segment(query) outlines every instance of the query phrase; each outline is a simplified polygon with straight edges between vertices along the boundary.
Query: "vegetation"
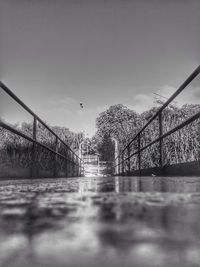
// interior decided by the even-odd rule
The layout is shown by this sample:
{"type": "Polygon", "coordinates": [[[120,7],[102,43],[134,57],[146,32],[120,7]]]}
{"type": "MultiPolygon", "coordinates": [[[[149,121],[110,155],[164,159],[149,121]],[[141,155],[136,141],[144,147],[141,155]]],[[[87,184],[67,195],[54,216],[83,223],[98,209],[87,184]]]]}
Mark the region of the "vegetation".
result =
{"type": "MultiPolygon", "coordinates": [[[[140,114],[133,111],[122,105],[114,105],[107,110],[101,113],[96,120],[97,132],[97,138],[101,144],[103,138],[108,135],[118,140],[119,148],[120,152],[125,146],[147,122],[157,111],[158,107],[153,108],[140,114]]],[[[200,128],[199,119],[168,137],[164,139],[164,164],[170,164],[190,161],[199,160],[200,128]]],[[[163,132],[166,132],[173,128],[200,110],[200,105],[185,105],[181,107],[171,105],[163,111],[163,132]]],[[[146,168],[155,166],[159,166],[159,155],[158,144],[155,144],[142,152],[142,168],[146,168]]],[[[158,117],[146,128],[141,137],[141,147],[142,147],[148,144],[159,136],[158,117]]],[[[137,151],[137,142],[133,142],[131,148],[131,152],[137,151]]],[[[137,157],[133,157],[132,161],[134,168],[137,168],[137,157]]],[[[111,145],[110,148],[112,150],[111,145]]]]}
{"type": "Polygon", "coordinates": [[[104,138],[104,135],[111,136],[115,138],[119,141],[120,145],[122,146],[126,143],[133,137],[141,123],[139,114],[123,105],[119,104],[118,105],[114,105],[112,106],[107,110],[99,114],[99,115],[96,120],[97,132],[96,136],[97,134],[98,139],[100,139],[104,138]]]}
{"type": "MultiPolygon", "coordinates": [[[[83,154],[93,154],[98,153],[101,160],[110,161],[114,160],[114,143],[111,138],[117,139],[120,152],[130,141],[137,133],[157,111],[158,106],[139,114],[123,105],[119,104],[112,106],[104,112],[100,113],[96,120],[97,133],[91,139],[85,138],[82,133],[73,133],[67,128],[54,126],[52,129],[60,138],[77,152],[82,147],[83,154]]],[[[164,164],[171,164],[199,160],[200,136],[200,126],[199,119],[164,139],[164,164]]],[[[23,138],[17,136],[0,127],[0,159],[1,161],[7,157],[14,159],[25,153],[27,157],[22,157],[21,165],[25,166],[31,162],[31,143],[23,138]],[[26,162],[28,158],[29,163],[26,162]]],[[[163,124],[163,133],[167,132],[200,110],[200,105],[185,105],[181,107],[171,105],[162,112],[163,124]]],[[[159,165],[159,156],[158,143],[142,151],[142,169],[159,165]]],[[[145,146],[159,136],[158,117],[147,127],[141,136],[141,147],[145,146]]],[[[38,122],[37,129],[37,140],[55,150],[55,136],[42,125],[38,122]]],[[[28,135],[32,137],[33,128],[32,124],[24,123],[20,126],[16,125],[13,126],[28,135]]],[[[132,166],[137,169],[137,155],[131,159],[132,166]]],[[[137,151],[137,142],[132,143],[130,153],[137,151]]],[[[59,142],[59,152],[64,152],[63,144],[59,142]]]]}
{"type": "MultiPolygon", "coordinates": [[[[14,165],[19,167],[26,168],[31,166],[32,154],[32,143],[23,138],[8,131],[0,127],[0,160],[1,166],[7,166],[7,168],[14,165]]],[[[56,126],[51,129],[69,146],[78,152],[80,145],[82,141],[83,137],[82,133],[72,133],[69,129],[62,127],[58,127],[56,126]]],[[[55,156],[54,154],[36,145],[37,161],[41,169],[51,170],[54,168],[55,156]]],[[[55,150],[55,136],[48,130],[42,125],[39,122],[37,125],[37,140],[43,144],[55,150]]],[[[23,122],[20,126],[17,124],[12,126],[17,129],[29,136],[32,137],[33,129],[33,124],[23,122]]],[[[64,145],[60,142],[58,142],[58,151],[66,157],[66,149],[64,145]]],[[[64,164],[63,159],[59,158],[60,165],[64,164]]],[[[61,170],[63,166],[60,166],[61,170]]]]}
{"type": "MultiPolygon", "coordinates": [[[[50,127],[64,142],[74,150],[78,150],[79,146],[83,139],[83,134],[81,133],[75,133],[64,127],[52,126],[54,127],[50,127]]],[[[0,146],[8,146],[10,143],[13,147],[14,146],[18,144],[25,144],[28,142],[24,140],[26,139],[21,138],[2,128],[0,128],[0,146]]],[[[36,137],[38,141],[49,146],[50,147],[54,148],[55,144],[55,137],[49,130],[45,128],[42,124],[38,123],[37,126],[37,135],[36,137]]],[[[29,136],[32,137],[33,130],[33,126],[32,124],[23,122],[20,127],[18,124],[12,125],[15,128],[19,130],[29,136]]]]}

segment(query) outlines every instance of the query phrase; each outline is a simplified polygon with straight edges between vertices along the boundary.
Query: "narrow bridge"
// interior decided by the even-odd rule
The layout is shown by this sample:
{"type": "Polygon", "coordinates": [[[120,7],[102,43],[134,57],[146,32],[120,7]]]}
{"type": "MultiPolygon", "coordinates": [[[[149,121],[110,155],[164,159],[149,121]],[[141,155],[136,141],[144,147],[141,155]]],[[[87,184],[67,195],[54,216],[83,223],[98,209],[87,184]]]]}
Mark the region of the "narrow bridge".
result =
{"type": "MultiPolygon", "coordinates": [[[[28,131],[23,131],[1,120],[0,129],[0,237],[3,241],[0,245],[0,267],[14,267],[29,266],[33,267],[56,266],[63,267],[67,266],[110,267],[132,266],[145,267],[162,267],[171,266],[182,267],[199,266],[200,257],[199,242],[200,238],[199,213],[200,201],[199,140],[195,152],[187,158],[197,159],[192,162],[169,165],[165,165],[167,156],[165,149],[171,151],[174,147],[169,147],[168,138],[175,133],[188,127],[195,129],[194,136],[198,132],[196,127],[199,125],[200,111],[171,129],[166,130],[164,115],[168,105],[200,74],[200,65],[128,144],[121,149],[115,159],[115,176],[106,177],[100,176],[84,177],[84,163],[82,158],[78,155],[44,122],[30,109],[4,84],[0,82],[0,88],[23,108],[32,118],[32,124],[28,131]],[[186,175],[198,175],[199,177],[162,177],[169,174],[186,175]],[[41,126],[45,136],[49,137],[50,142],[46,142],[40,137],[41,126]],[[153,124],[157,125],[157,132],[147,131],[149,125],[153,124]],[[155,167],[146,164],[153,154],[155,167]],[[2,140],[8,144],[5,148],[2,140]],[[57,177],[69,177],[64,180],[57,177]],[[37,177],[41,179],[29,179],[37,177]]],[[[89,166],[93,158],[85,159],[89,166]]],[[[187,140],[192,143],[193,136],[189,136],[187,140]]]]}
{"type": "MultiPolygon", "coordinates": [[[[9,132],[21,138],[17,149],[13,149],[11,157],[14,158],[11,166],[6,157],[2,156],[1,163],[1,172],[0,177],[4,178],[13,176],[16,177],[78,177],[84,175],[84,163],[82,158],[78,155],[37,115],[4,84],[0,81],[0,89],[10,97],[30,115],[32,116],[32,124],[31,133],[25,133],[13,126],[1,120],[0,121],[0,129],[4,129],[9,132]],[[46,135],[51,135],[51,143],[41,141],[38,136],[38,127],[43,127],[46,135]],[[26,162],[25,167],[21,166],[21,161],[26,162]]],[[[164,117],[164,113],[176,97],[181,94],[184,90],[200,73],[200,66],[198,66],[190,76],[183,83],[177,90],[159,109],[125,147],[117,152],[117,156],[114,163],[115,175],[138,175],[142,176],[147,175],[198,175],[200,174],[199,147],[198,147],[196,155],[193,156],[193,160],[189,162],[182,162],[179,164],[166,164],[166,147],[170,151],[168,139],[175,133],[188,126],[189,127],[196,122],[196,128],[199,125],[200,111],[180,123],[171,129],[166,129],[164,117]],[[153,157],[158,159],[154,162],[154,166],[147,166],[148,157],[153,157]],[[154,124],[155,132],[148,131],[148,127],[154,124]],[[154,151],[154,155],[152,156],[152,151],[154,151]],[[144,152],[146,152],[144,157],[144,152]]],[[[6,138],[7,135],[2,133],[1,139],[6,138]]],[[[3,149],[2,143],[0,148],[3,149]]]]}

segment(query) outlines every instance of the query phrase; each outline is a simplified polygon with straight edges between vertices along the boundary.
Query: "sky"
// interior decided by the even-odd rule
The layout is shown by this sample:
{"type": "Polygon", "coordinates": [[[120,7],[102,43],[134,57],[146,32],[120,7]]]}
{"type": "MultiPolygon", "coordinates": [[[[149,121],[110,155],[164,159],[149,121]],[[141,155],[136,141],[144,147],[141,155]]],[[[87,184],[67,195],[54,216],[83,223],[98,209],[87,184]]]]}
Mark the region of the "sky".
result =
{"type": "MultiPolygon", "coordinates": [[[[200,0],[194,0],[76,0],[0,0],[0,79],[37,114],[49,124],[67,127],[74,131],[83,131],[90,136],[95,133],[95,118],[112,104],[123,104],[140,113],[155,105],[155,92],[168,98],[199,64],[200,40],[200,0]],[[79,102],[83,102],[84,108],[80,108],[79,102]]],[[[29,119],[6,95],[0,91],[0,116],[11,122],[15,122],[29,119]]],[[[190,103],[200,103],[200,83],[198,78],[178,100],[179,104],[190,103]]]]}

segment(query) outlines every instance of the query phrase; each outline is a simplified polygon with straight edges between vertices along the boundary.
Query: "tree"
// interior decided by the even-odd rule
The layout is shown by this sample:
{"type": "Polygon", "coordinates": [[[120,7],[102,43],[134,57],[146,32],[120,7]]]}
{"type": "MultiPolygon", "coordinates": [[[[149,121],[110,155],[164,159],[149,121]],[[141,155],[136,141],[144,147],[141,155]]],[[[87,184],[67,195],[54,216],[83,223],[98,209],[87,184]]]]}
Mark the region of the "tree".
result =
{"type": "Polygon", "coordinates": [[[82,152],[85,156],[85,154],[93,155],[98,153],[97,150],[97,144],[98,144],[97,140],[95,136],[91,137],[93,138],[85,138],[82,144],[82,152]]]}
{"type": "Polygon", "coordinates": [[[123,146],[133,137],[140,125],[139,115],[134,111],[121,104],[117,104],[112,106],[104,112],[100,113],[96,120],[97,134],[98,138],[103,140],[104,136],[111,136],[117,139],[119,143],[120,147],[123,146]]]}
{"type": "MultiPolygon", "coordinates": [[[[111,143],[104,141],[109,137],[113,137],[118,140],[120,152],[124,148],[127,143],[129,143],[138,132],[154,115],[158,111],[159,107],[154,107],[144,112],[140,115],[124,106],[120,104],[112,106],[104,112],[100,113],[96,120],[97,131],[96,138],[98,141],[98,149],[101,153],[105,154],[106,149],[102,147],[106,144],[108,148],[107,154],[111,149],[111,143]]],[[[188,161],[199,160],[200,154],[199,150],[200,138],[199,131],[200,133],[200,127],[199,120],[196,121],[169,136],[163,140],[164,144],[164,164],[171,164],[188,161]]],[[[197,113],[200,109],[200,105],[186,104],[181,107],[177,107],[176,105],[170,105],[162,111],[163,133],[165,133],[184,121],[191,116],[197,113]]],[[[159,166],[158,142],[142,152],[142,168],[146,168],[154,166],[159,166]]],[[[142,133],[140,141],[142,147],[150,143],[159,136],[159,128],[158,117],[150,123],[142,133]]],[[[137,142],[133,142],[130,148],[132,153],[137,150],[137,142]]]]}
{"type": "Polygon", "coordinates": [[[114,160],[115,152],[115,148],[114,143],[110,137],[109,135],[104,135],[104,136],[101,141],[102,142],[99,142],[97,147],[98,151],[98,152],[100,155],[100,160],[105,161],[112,161],[114,160]]]}

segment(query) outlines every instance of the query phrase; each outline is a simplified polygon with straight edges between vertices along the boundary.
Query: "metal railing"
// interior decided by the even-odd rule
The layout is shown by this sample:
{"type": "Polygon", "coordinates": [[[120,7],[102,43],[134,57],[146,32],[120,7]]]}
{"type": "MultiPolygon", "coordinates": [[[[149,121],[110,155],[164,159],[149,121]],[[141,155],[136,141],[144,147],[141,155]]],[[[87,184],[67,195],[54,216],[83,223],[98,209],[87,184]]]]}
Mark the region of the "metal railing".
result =
{"type": "Polygon", "coordinates": [[[193,72],[186,80],[177,90],[159,109],[145,125],[141,129],[127,145],[123,149],[118,155],[115,159],[115,174],[119,175],[127,174],[131,174],[131,157],[138,155],[138,166],[139,176],[141,173],[141,163],[142,161],[141,156],[141,152],[148,148],[156,143],[159,143],[159,166],[162,171],[163,165],[163,139],[169,136],[175,132],[179,130],[185,126],[200,118],[200,112],[197,113],[178,125],[172,129],[163,134],[163,123],[162,112],[188,85],[199,75],[200,71],[200,66],[198,66],[193,72]],[[159,129],[159,137],[142,147],[141,146],[141,136],[145,129],[158,117],[159,129]],[[130,154],[131,149],[131,145],[137,140],[137,150],[130,154]],[[125,170],[125,163],[127,163],[128,171],[125,170]],[[127,157],[124,155],[127,154],[127,157]]]}
{"type": "Polygon", "coordinates": [[[54,154],[55,156],[55,160],[54,175],[56,178],[57,174],[57,168],[56,164],[58,157],[61,157],[70,167],[69,176],[82,176],[84,173],[84,163],[82,159],[59,137],[44,121],[40,118],[21,100],[2,82],[0,80],[0,88],[16,102],[33,117],[33,126],[32,137],[29,136],[21,131],[17,129],[5,122],[0,119],[0,127],[2,127],[7,130],[23,138],[32,143],[32,153],[31,176],[35,178],[36,162],[36,145],[37,145],[50,152],[54,154]],[[55,142],[54,149],[53,149],[49,146],[37,140],[37,128],[38,122],[55,137],[55,142]],[[58,152],[58,142],[59,142],[64,146],[67,156],[63,155],[63,154],[58,152]]]}

